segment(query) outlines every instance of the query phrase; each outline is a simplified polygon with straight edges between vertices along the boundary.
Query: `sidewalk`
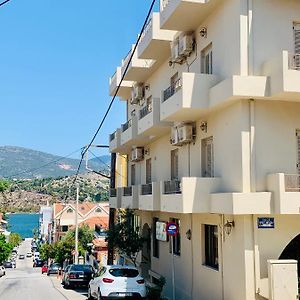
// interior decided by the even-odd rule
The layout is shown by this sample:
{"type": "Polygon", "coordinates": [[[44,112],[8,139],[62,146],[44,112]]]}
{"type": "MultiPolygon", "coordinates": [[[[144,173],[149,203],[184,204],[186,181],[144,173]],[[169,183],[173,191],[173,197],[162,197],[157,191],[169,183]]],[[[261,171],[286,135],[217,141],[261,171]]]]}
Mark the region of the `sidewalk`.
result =
{"type": "Polygon", "coordinates": [[[82,288],[74,290],[70,289],[68,290],[63,288],[63,287],[61,284],[61,279],[60,279],[55,276],[49,276],[50,280],[51,280],[53,285],[56,290],[60,293],[68,300],[86,300],[87,298],[87,289],[82,289],[82,288]]]}

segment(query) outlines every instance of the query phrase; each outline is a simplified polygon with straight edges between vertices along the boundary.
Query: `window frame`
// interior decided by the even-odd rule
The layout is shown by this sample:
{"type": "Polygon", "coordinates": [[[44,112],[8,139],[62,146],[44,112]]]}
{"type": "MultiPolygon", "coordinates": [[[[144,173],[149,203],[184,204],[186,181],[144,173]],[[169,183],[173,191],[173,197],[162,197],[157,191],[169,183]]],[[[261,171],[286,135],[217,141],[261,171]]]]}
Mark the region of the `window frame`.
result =
{"type": "Polygon", "coordinates": [[[204,253],[203,258],[203,265],[218,271],[219,269],[219,230],[218,225],[212,224],[203,224],[203,249],[204,253]]]}

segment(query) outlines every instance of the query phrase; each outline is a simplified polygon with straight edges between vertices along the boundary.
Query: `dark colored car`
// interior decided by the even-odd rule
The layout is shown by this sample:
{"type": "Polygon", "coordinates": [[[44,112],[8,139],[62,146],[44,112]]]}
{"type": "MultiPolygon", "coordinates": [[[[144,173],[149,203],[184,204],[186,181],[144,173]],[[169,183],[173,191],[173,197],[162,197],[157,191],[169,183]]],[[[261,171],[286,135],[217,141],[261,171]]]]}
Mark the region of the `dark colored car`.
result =
{"type": "Polygon", "coordinates": [[[6,268],[13,268],[13,264],[12,261],[5,261],[7,262],[3,262],[3,266],[6,268]]]}
{"type": "Polygon", "coordinates": [[[88,286],[88,285],[94,274],[94,270],[92,266],[90,265],[86,265],[72,264],[74,265],[69,265],[65,270],[64,277],[63,275],[62,283],[65,288],[69,288],[77,286],[88,286]]]}
{"type": "Polygon", "coordinates": [[[19,255],[19,259],[25,259],[25,255],[21,254],[19,255]]]}
{"type": "Polygon", "coordinates": [[[52,263],[49,267],[47,273],[48,276],[52,274],[58,274],[59,270],[61,267],[59,263],[52,263]]]}
{"type": "Polygon", "coordinates": [[[45,263],[43,260],[37,259],[35,261],[34,259],[33,267],[42,267],[45,263]]]}

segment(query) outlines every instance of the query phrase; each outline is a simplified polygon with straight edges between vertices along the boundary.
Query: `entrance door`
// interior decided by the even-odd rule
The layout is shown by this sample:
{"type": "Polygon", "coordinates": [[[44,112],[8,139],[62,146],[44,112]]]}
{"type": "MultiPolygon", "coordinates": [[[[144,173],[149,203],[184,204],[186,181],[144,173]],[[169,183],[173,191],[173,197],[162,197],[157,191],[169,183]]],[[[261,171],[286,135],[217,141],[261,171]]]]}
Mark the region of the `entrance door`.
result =
{"type": "Polygon", "coordinates": [[[210,138],[204,139],[202,141],[202,152],[201,150],[202,156],[202,176],[205,177],[214,177],[214,162],[213,143],[213,137],[208,137],[210,138]]]}

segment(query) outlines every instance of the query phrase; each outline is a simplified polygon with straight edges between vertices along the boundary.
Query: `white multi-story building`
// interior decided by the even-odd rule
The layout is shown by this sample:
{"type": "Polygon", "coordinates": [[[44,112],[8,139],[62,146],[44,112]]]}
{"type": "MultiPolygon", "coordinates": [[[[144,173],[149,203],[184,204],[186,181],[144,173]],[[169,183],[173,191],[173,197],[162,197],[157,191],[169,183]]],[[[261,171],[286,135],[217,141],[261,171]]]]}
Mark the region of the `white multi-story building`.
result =
{"type": "MultiPolygon", "coordinates": [[[[154,281],[160,276],[166,277],[165,296],[172,300],[172,260],[175,268],[175,288],[176,300],[196,299],[207,300],[280,299],[284,300],[295,299],[297,292],[297,274],[295,262],[276,260],[300,258],[300,139],[300,2],[296,0],[161,0],[160,12],[154,13],[144,32],[117,95],[127,103],[127,121],[110,136],[110,151],[128,156],[127,187],[119,186],[111,190],[110,205],[115,208],[134,208],[139,217],[143,235],[151,237],[151,248],[144,246],[139,261],[143,274],[154,281]],[[179,236],[166,240],[164,231],[166,223],[171,221],[179,224],[179,236]]],[[[114,94],[130,58],[131,50],[110,80],[110,93],[114,94]]]]}

